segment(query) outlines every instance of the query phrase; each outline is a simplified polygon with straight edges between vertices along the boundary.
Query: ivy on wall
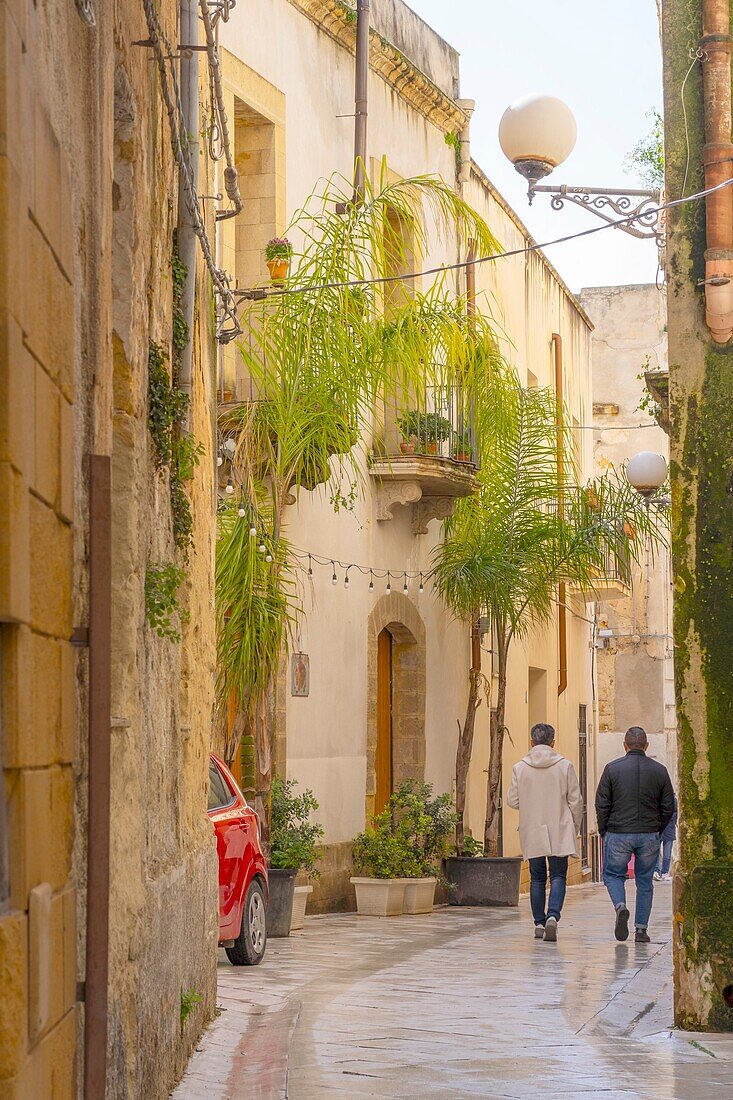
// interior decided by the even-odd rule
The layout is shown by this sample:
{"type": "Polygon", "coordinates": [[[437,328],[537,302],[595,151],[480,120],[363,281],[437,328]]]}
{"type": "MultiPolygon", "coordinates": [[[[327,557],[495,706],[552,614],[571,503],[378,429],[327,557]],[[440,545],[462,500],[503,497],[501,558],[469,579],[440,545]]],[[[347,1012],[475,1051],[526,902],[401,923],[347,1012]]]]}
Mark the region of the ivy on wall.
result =
{"type": "Polygon", "coordinates": [[[189,621],[189,612],[181,607],[178,597],[178,590],[184,578],[184,570],[173,563],[149,563],[146,569],[145,586],[145,608],[147,621],[153,631],[160,637],[178,643],[182,640],[179,625],[189,621]]]}

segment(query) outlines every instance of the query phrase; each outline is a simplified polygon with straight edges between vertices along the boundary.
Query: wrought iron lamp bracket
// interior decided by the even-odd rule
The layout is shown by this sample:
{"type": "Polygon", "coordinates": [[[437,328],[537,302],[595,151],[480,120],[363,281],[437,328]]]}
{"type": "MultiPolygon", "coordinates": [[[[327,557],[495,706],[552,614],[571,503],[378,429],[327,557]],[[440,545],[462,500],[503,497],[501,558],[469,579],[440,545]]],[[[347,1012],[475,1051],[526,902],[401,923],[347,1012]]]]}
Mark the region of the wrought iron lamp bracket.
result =
{"type": "Polygon", "coordinates": [[[609,224],[617,224],[617,217],[626,217],[630,220],[617,226],[620,230],[640,239],[659,239],[661,235],[658,208],[660,197],[660,190],[633,189],[615,190],[598,188],[542,185],[533,178],[529,178],[528,198],[530,205],[536,193],[546,193],[551,195],[551,208],[561,211],[566,203],[571,203],[589,211],[609,224]]]}

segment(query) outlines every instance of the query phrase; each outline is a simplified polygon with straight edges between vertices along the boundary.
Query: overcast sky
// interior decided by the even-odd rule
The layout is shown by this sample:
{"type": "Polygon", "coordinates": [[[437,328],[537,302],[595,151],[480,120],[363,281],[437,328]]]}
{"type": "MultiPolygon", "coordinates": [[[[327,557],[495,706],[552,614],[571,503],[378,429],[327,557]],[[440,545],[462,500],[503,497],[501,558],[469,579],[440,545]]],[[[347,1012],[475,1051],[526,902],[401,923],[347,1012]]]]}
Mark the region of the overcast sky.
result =
{"type": "MultiPolygon", "coordinates": [[[[406,0],[416,12],[461,53],[461,95],[477,100],[472,123],[472,155],[540,242],[587,228],[596,221],[592,214],[571,207],[557,213],[549,208],[549,196],[537,196],[532,207],[527,206],[526,184],[501,153],[496,133],[504,107],[528,94],[542,92],[557,95],[571,107],[578,123],[578,139],[574,153],[547,181],[577,186],[638,187],[644,184],[623,169],[625,156],[653,125],[646,115],[653,107],[661,111],[661,58],[655,0],[526,0],[406,0]]],[[[656,248],[653,242],[639,241],[615,229],[548,249],[546,253],[574,292],[585,286],[652,282],[656,273],[656,248]]]]}

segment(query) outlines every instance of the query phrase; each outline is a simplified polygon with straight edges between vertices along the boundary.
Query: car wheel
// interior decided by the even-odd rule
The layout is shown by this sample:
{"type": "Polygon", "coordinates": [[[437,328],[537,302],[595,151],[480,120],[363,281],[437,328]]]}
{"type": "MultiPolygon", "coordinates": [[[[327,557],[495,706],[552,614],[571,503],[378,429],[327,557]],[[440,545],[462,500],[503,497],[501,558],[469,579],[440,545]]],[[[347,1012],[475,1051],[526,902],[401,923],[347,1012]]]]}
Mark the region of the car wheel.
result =
{"type": "Polygon", "coordinates": [[[265,896],[261,884],[256,880],[252,880],[246,894],[240,933],[233,947],[225,949],[229,961],[235,966],[259,964],[265,953],[267,937],[265,896]]]}

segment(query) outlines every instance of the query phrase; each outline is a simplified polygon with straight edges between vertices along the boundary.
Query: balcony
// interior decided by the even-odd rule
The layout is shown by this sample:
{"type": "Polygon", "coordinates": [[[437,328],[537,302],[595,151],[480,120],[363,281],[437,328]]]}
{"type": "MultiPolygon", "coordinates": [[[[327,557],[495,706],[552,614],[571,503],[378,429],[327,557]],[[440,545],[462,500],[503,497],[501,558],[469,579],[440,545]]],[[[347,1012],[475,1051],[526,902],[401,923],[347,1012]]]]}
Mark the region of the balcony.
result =
{"type": "Polygon", "coordinates": [[[603,570],[595,571],[595,579],[591,590],[584,590],[575,585],[571,585],[571,595],[575,596],[577,600],[584,603],[596,601],[611,602],[630,597],[632,592],[632,577],[630,564],[628,558],[624,561],[621,556],[609,552],[606,556],[606,562],[603,570]]]}
{"type": "Polygon", "coordinates": [[[393,401],[384,403],[370,463],[370,472],[376,483],[377,520],[384,522],[394,519],[394,509],[399,506],[411,506],[413,533],[425,534],[430,519],[443,519],[453,514],[457,500],[474,492],[477,486],[477,451],[472,419],[462,394],[456,387],[441,387],[426,387],[414,398],[398,407],[393,401]]]}

